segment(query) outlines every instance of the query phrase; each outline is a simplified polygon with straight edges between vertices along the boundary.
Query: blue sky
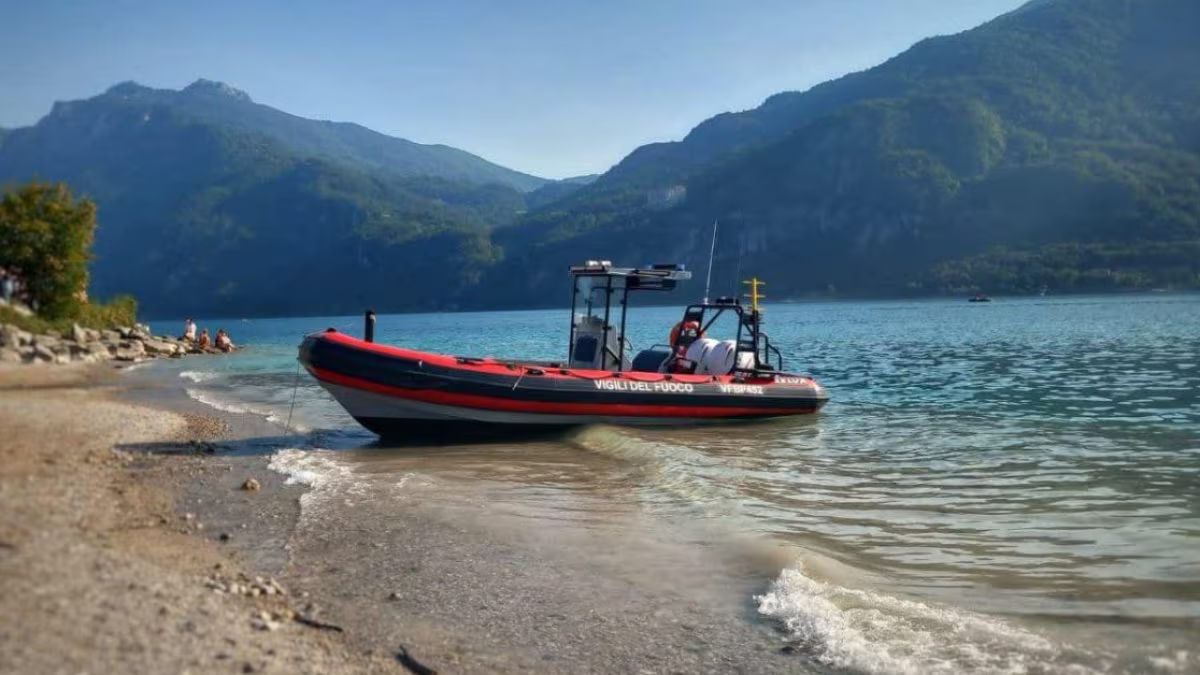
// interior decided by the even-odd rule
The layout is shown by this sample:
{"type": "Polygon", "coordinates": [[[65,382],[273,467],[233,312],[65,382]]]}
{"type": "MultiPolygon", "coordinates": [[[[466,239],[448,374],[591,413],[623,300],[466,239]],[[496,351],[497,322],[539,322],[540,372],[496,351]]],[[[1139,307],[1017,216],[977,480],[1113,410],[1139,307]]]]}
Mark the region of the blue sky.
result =
{"type": "Polygon", "coordinates": [[[347,2],[242,0],[187,3],[174,1],[80,0],[75,2],[0,0],[0,127],[32,124],[56,101],[90,97],[119,81],[134,80],[151,86],[181,88],[200,76],[227,82],[248,92],[255,100],[306,117],[350,121],[411,140],[451,144],[517,169],[553,178],[603,171],[641,143],[678,139],[699,122],[719,112],[752,108],[773,92],[805,89],[822,81],[880,63],[925,37],[962,31],[1021,5],[1023,0],[769,0],[750,2],[696,0],[347,2]]]}

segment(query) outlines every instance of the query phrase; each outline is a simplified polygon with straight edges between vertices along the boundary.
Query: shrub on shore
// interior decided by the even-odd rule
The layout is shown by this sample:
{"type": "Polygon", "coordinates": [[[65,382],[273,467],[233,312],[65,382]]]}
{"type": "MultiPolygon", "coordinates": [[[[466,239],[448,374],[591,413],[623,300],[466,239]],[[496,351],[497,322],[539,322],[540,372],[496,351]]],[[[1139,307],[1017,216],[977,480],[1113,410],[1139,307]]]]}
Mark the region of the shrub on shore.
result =
{"type": "Polygon", "coordinates": [[[137,322],[137,302],[132,296],[120,295],[105,303],[83,303],[75,316],[54,319],[50,319],[37,315],[26,315],[10,307],[0,306],[0,324],[11,324],[31,333],[43,334],[51,330],[64,334],[69,333],[73,325],[77,324],[85,328],[105,329],[121,326],[134,326],[137,322]]]}
{"type": "Polygon", "coordinates": [[[34,181],[24,186],[6,191],[0,201],[0,269],[20,280],[23,295],[36,311],[36,315],[29,316],[11,307],[0,305],[0,322],[13,324],[33,332],[51,330],[66,331],[74,324],[92,328],[135,325],[137,304],[131,296],[119,296],[104,304],[90,303],[87,297],[88,270],[96,226],[96,205],[87,198],[76,199],[65,183],[45,183],[34,181]]]}

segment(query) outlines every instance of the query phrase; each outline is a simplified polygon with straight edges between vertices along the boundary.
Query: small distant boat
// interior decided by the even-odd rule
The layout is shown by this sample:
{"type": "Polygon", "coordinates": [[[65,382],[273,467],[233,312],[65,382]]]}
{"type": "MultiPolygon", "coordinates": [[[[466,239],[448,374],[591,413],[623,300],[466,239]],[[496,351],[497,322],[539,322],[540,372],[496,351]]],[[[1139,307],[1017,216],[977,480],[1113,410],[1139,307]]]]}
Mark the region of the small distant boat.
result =
{"type": "Polygon", "coordinates": [[[567,360],[560,362],[515,361],[447,355],[377,344],[373,340],[374,315],[368,313],[364,340],[331,329],[305,337],[298,358],[310,374],[364,427],[382,436],[401,436],[414,431],[508,426],[557,426],[596,423],[659,425],[780,417],[818,412],[829,399],[825,389],[810,376],[784,372],[781,355],[761,329],[763,318],[756,279],[750,307],[729,296],[690,305],[670,333],[668,344],[643,350],[631,359],[632,347],[624,334],[629,293],[670,290],[692,275],[680,265],[655,265],[648,268],[616,268],[604,260],[569,268],[574,287],[567,360]],[[722,314],[735,316],[738,325],[735,339],[718,341],[704,334],[722,314]]]}
{"type": "Polygon", "coordinates": [[[968,302],[975,303],[982,303],[991,302],[992,300],[990,297],[984,294],[976,294],[976,295],[968,299],[968,302]]]}

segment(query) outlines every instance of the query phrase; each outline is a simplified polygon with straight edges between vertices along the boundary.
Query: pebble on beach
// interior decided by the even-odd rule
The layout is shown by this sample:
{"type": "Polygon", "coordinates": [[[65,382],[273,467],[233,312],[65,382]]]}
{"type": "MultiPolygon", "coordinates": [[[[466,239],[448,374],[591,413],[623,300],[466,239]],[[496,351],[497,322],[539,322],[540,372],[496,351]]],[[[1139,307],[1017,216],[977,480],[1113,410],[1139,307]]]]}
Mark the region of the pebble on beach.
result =
{"type": "Polygon", "coordinates": [[[246,491],[256,491],[260,490],[261,486],[259,482],[254,478],[247,478],[240,488],[246,491]]]}

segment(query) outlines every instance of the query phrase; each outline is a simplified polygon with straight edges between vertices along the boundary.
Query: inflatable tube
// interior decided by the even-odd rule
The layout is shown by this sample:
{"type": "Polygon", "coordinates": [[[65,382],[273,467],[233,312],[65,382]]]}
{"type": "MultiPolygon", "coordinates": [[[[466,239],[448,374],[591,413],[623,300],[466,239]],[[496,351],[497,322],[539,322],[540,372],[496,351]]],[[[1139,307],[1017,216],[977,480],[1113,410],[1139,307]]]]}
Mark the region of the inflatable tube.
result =
{"type": "Polygon", "coordinates": [[[719,343],[717,340],[708,338],[701,338],[692,343],[687,349],[686,359],[696,364],[696,374],[708,374],[705,368],[705,359],[708,352],[719,343]]]}
{"type": "Polygon", "coordinates": [[[733,368],[736,349],[736,342],[732,340],[726,340],[715,343],[705,354],[702,366],[704,374],[721,376],[728,374],[733,368]]]}

